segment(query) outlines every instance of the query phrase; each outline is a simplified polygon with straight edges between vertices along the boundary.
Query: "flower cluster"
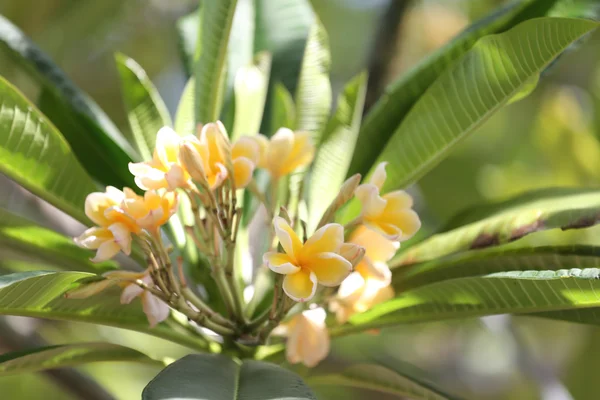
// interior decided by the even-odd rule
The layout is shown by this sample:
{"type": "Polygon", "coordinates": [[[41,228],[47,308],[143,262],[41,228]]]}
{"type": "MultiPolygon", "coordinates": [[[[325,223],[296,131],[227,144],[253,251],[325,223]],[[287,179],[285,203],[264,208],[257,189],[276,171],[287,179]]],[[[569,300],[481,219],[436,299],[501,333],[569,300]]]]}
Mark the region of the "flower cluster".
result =
{"type": "MultiPolygon", "coordinates": [[[[385,163],[378,165],[369,182],[361,184],[359,175],[350,178],[322,217],[316,230],[309,235],[297,209],[290,211],[291,193],[284,177],[296,171],[305,171],[313,159],[316,150],[309,133],[282,128],[269,138],[259,134],[241,137],[231,144],[224,126],[219,121],[200,126],[197,135],[181,136],[166,126],[157,133],[152,160],[130,164],[129,168],[143,196],[128,188],[121,190],[109,186],[104,193],[90,193],[85,202],[85,213],[96,225],[74,240],[79,246],[97,251],[93,261],[104,261],[122,252],[144,262],[144,272],[112,271],[104,274],[100,280],[82,285],[66,294],[71,298],[85,298],[115,285],[122,289],[121,302],[126,305],[138,296],[152,327],[168,318],[171,308],[185,315],[193,326],[206,328],[220,335],[245,344],[263,344],[273,333],[282,332],[287,336],[287,358],[292,363],[301,362],[312,367],[326,357],[329,350],[326,305],[339,323],[344,323],[352,314],[362,312],[376,304],[392,297],[391,272],[387,264],[398,248],[400,242],[410,238],[420,227],[419,217],[412,209],[412,199],[404,190],[380,194],[386,178],[385,163]],[[264,271],[275,271],[272,306],[251,317],[242,295],[239,273],[234,267],[238,234],[244,210],[237,198],[245,188],[262,204],[263,213],[256,212],[252,218],[272,218],[272,226],[264,234],[269,249],[262,256],[264,271]],[[185,227],[187,235],[210,265],[210,273],[220,294],[218,299],[208,298],[187,284],[182,257],[173,257],[171,247],[164,244],[161,229],[178,210],[178,198],[182,196],[188,198],[194,223],[185,227]],[[362,204],[361,214],[346,226],[334,222],[336,214],[354,195],[362,204]],[[262,192],[254,178],[256,169],[263,169],[270,178],[270,187],[262,192]],[[224,314],[214,311],[215,301],[225,308],[224,314]]],[[[302,196],[296,193],[296,204],[302,196]]]]}

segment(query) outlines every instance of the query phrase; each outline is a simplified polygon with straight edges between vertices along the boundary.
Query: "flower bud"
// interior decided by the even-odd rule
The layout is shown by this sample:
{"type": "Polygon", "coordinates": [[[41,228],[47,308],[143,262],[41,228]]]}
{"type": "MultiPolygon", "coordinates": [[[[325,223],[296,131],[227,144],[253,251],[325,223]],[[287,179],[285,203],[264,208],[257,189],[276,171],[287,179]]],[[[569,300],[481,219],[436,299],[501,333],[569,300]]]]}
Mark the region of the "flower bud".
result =
{"type": "Polygon", "coordinates": [[[209,188],[204,167],[204,161],[194,146],[190,143],[183,142],[180,146],[179,155],[181,162],[193,180],[205,188],[209,188]]]}
{"type": "Polygon", "coordinates": [[[353,268],[362,261],[365,254],[365,248],[361,246],[357,245],[353,243],[345,243],[340,247],[339,254],[351,263],[353,268]]]}
{"type": "Polygon", "coordinates": [[[351,199],[354,195],[354,193],[360,182],[361,178],[361,174],[355,174],[349,178],[343,183],[337,196],[332,202],[323,215],[317,227],[317,229],[330,222],[334,219],[335,213],[351,199]]]}

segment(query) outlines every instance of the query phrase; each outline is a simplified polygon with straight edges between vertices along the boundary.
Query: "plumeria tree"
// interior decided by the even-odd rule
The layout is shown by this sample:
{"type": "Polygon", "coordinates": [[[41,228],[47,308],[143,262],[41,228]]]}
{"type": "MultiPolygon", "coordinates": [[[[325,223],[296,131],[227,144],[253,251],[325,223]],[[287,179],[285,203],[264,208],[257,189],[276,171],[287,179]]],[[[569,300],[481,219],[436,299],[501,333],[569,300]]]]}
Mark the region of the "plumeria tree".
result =
{"type": "MultiPolygon", "coordinates": [[[[554,243],[530,246],[518,240],[530,233],[550,228],[575,229],[597,224],[600,196],[597,191],[580,189],[531,192],[504,203],[487,205],[465,212],[429,238],[419,233],[421,222],[407,188],[438,163],[461,141],[502,107],[531,93],[545,69],[562,53],[598,27],[595,21],[562,16],[551,0],[521,0],[476,23],[392,85],[370,110],[363,110],[368,75],[363,72],[347,83],[332,107],[327,35],[307,1],[284,0],[285,7],[263,0],[239,4],[234,0],[206,0],[182,25],[183,56],[190,75],[173,123],[163,102],[141,66],[123,54],[115,56],[134,141],[130,144],[97,106],[12,24],[0,18],[0,38],[3,47],[41,86],[40,97],[29,100],[14,86],[0,77],[0,172],[90,228],[71,239],[2,208],[0,240],[35,256],[47,269],[9,273],[0,277],[0,313],[103,324],[143,332],[189,347],[191,354],[179,360],[161,361],[111,342],[66,344],[1,356],[0,375],[98,361],[123,360],[157,363],[165,367],[142,393],[144,399],[315,399],[311,386],[341,386],[418,399],[456,399],[401,362],[373,359],[322,374],[287,368],[298,363],[312,369],[329,356],[331,340],[350,334],[378,334],[379,329],[400,324],[510,313],[598,324],[595,309],[600,306],[596,247],[554,243]],[[243,21],[254,16],[258,24],[248,32],[243,21]]],[[[23,265],[1,259],[3,270],[23,265]]]]}

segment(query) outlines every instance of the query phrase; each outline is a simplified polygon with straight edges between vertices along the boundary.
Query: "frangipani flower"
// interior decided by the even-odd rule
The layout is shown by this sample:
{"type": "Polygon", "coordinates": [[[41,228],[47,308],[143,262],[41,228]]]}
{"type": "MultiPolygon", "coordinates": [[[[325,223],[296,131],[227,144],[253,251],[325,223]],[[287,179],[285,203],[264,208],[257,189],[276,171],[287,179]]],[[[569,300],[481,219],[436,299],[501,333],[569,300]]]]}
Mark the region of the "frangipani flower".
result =
{"type": "Polygon", "coordinates": [[[152,233],[156,233],[161,226],[164,225],[177,210],[177,193],[164,190],[152,190],[146,191],[143,197],[136,194],[131,189],[125,188],[125,199],[122,206],[123,212],[135,220],[136,224],[140,227],[147,230],[152,233]]]}
{"type": "Polygon", "coordinates": [[[121,304],[129,304],[134,299],[139,296],[142,302],[143,310],[149,321],[150,327],[154,327],[159,323],[163,321],[169,316],[170,310],[169,306],[161,300],[135,283],[138,280],[142,281],[148,287],[155,287],[148,269],[145,272],[141,273],[126,271],[111,271],[103,274],[104,280],[91,283],[66,293],[65,296],[71,299],[83,299],[99,293],[104,290],[112,286],[117,285],[123,289],[120,299],[121,304]]]}
{"type": "Polygon", "coordinates": [[[244,188],[251,182],[254,170],[258,164],[260,156],[260,148],[257,141],[248,136],[242,136],[232,145],[231,154],[232,159],[234,180],[236,188],[244,188]]]}
{"type": "Polygon", "coordinates": [[[180,137],[174,130],[168,127],[162,127],[157,134],[155,147],[152,160],[146,162],[134,163],[129,163],[129,170],[135,177],[136,184],[143,190],[153,190],[162,189],[175,190],[180,182],[179,180],[169,182],[166,175],[172,170],[179,177],[183,172],[178,158],[180,137]]]}
{"type": "Polygon", "coordinates": [[[377,167],[371,178],[369,183],[362,184],[356,189],[355,194],[362,204],[362,211],[361,218],[363,223],[368,227],[380,233],[390,240],[404,241],[410,238],[417,232],[421,225],[420,219],[414,210],[412,210],[413,202],[412,198],[407,192],[400,190],[391,192],[381,196],[380,191],[385,181],[386,177],[385,167],[386,163],[382,161],[377,167]]]}
{"type": "Polygon", "coordinates": [[[315,147],[309,132],[294,132],[287,128],[281,128],[269,139],[262,135],[257,135],[255,138],[260,148],[260,155],[259,166],[268,170],[272,177],[277,178],[284,176],[303,166],[307,165],[313,160],[315,152],[315,147]]]}
{"type": "Polygon", "coordinates": [[[294,364],[302,362],[306,367],[314,367],[321,361],[327,357],[330,349],[330,338],[325,323],[326,314],[324,308],[317,308],[315,309],[307,310],[293,317],[290,322],[282,326],[285,333],[288,338],[286,346],[286,358],[289,363],[294,364]]]}
{"type": "Polygon", "coordinates": [[[131,232],[125,224],[118,222],[105,227],[93,227],[86,230],[83,234],[76,238],[74,238],[74,242],[79,246],[88,249],[97,250],[95,257],[91,258],[91,262],[101,262],[112,258],[121,251],[128,256],[131,252],[131,232]]]}
{"type": "Polygon", "coordinates": [[[339,288],[336,298],[331,302],[331,310],[335,312],[339,322],[344,323],[353,314],[366,311],[377,304],[393,297],[394,292],[390,285],[391,281],[391,272],[387,264],[399,247],[399,243],[388,240],[378,233],[363,226],[359,226],[352,234],[349,241],[364,248],[366,254],[355,267],[355,271],[346,278],[339,288]]]}
{"type": "Polygon", "coordinates": [[[282,217],[275,217],[273,222],[276,234],[285,253],[269,252],[264,254],[263,261],[274,272],[286,275],[283,282],[283,289],[288,296],[296,301],[303,302],[309,300],[314,296],[318,283],[327,286],[337,286],[346,278],[352,269],[352,263],[339,254],[344,240],[344,231],[341,225],[332,223],[324,226],[318,230],[303,244],[291,227],[282,217]]]}

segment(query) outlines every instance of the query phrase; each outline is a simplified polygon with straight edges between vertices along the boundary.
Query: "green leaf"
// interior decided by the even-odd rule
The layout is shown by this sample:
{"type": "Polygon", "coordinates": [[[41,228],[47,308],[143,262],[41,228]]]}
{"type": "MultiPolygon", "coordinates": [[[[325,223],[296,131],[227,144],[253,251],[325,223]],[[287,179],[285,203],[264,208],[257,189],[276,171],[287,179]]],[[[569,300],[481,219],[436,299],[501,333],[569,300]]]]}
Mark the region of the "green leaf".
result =
{"type": "Polygon", "coordinates": [[[0,95],[2,102],[0,109],[0,171],[33,193],[85,224],[89,222],[84,213],[84,204],[87,194],[95,190],[96,186],[76,159],[68,144],[54,126],[12,85],[0,76],[0,95]]]}
{"type": "Polygon", "coordinates": [[[195,94],[195,83],[194,78],[190,78],[186,84],[178,105],[175,118],[175,129],[181,136],[194,135],[196,134],[196,127],[194,114],[195,102],[194,98],[195,94]]]}
{"type": "Polygon", "coordinates": [[[34,256],[46,262],[64,269],[79,271],[93,271],[115,269],[117,264],[113,262],[93,263],[89,260],[92,254],[89,250],[83,249],[74,244],[73,240],[58,233],[43,227],[31,221],[13,214],[6,210],[0,208],[0,244],[25,256],[34,256]]]}
{"type": "Polygon", "coordinates": [[[329,76],[331,61],[327,33],[320,21],[316,19],[310,31],[304,54],[295,97],[296,109],[296,129],[311,132],[316,143],[320,142],[321,135],[330,113],[332,98],[332,91],[329,76]]]}
{"type": "Polygon", "coordinates": [[[349,320],[350,324],[329,330],[332,336],[403,323],[425,322],[499,314],[525,314],[548,311],[582,309],[600,306],[600,298],[595,291],[600,290],[600,269],[593,268],[579,269],[576,264],[566,264],[564,269],[553,271],[510,271],[478,276],[444,280],[401,293],[396,298],[380,304],[363,313],[354,315],[349,320]]]}
{"type": "Polygon", "coordinates": [[[39,104],[42,111],[60,130],[73,149],[80,162],[90,175],[105,185],[125,186],[133,184],[133,178],[127,170],[127,163],[136,158],[135,152],[103,111],[64,74],[27,36],[8,20],[0,15],[0,48],[42,86],[39,104]]]}
{"type": "Polygon", "coordinates": [[[410,71],[388,86],[383,94],[369,111],[365,118],[359,134],[358,145],[360,151],[355,153],[350,169],[349,175],[356,173],[367,173],[394,133],[413,106],[440,75],[445,70],[468,51],[478,39],[488,35],[503,32],[528,19],[543,16],[550,10],[557,0],[526,0],[513,2],[470,26],[453,40],[420,63],[410,71]]]}
{"type": "Polygon", "coordinates": [[[233,142],[243,135],[252,135],[259,132],[263,115],[268,88],[271,57],[267,52],[257,55],[254,63],[238,70],[235,80],[235,115],[233,129],[231,136],[233,142]]]}
{"type": "Polygon", "coordinates": [[[226,60],[229,37],[234,13],[236,6],[237,0],[210,0],[204,2],[200,12],[200,18],[203,22],[200,27],[200,40],[198,44],[202,50],[195,69],[195,97],[197,102],[196,109],[196,123],[208,123],[218,120],[222,105],[224,80],[226,76],[226,60]]]}
{"type": "Polygon", "coordinates": [[[403,398],[409,398],[415,400],[448,400],[457,399],[457,397],[447,394],[429,384],[425,384],[416,379],[404,371],[398,371],[390,369],[380,365],[372,364],[359,364],[349,367],[340,374],[334,374],[310,377],[306,381],[312,386],[339,386],[354,389],[359,389],[371,391],[387,395],[397,396],[403,398]]]}
{"type": "Polygon", "coordinates": [[[571,44],[598,26],[596,22],[584,20],[556,18],[539,18],[524,22],[506,33],[488,36],[478,41],[471,50],[438,78],[412,108],[379,157],[378,162],[389,161],[384,191],[405,186],[415,181],[442,160],[452,148],[515,96],[528,81],[539,74],[548,64],[571,44]]]}
{"type": "Polygon", "coordinates": [[[144,160],[152,159],[157,132],[164,126],[173,126],[167,107],[144,70],[137,62],[121,53],[116,53],[115,58],[117,67],[121,80],[121,89],[129,121],[138,150],[144,160]]]}
{"type": "Polygon", "coordinates": [[[165,364],[136,350],[115,344],[98,342],[81,343],[52,346],[23,351],[7,353],[0,355],[0,376],[36,372],[47,369],[71,367],[93,362],[135,362],[160,366],[165,364]]]}
{"type": "Polygon", "coordinates": [[[351,80],[340,95],[337,102],[337,109],[329,121],[323,133],[322,142],[318,147],[317,155],[312,168],[308,191],[309,199],[309,219],[308,223],[309,231],[314,230],[324,212],[339,193],[339,190],[345,179],[347,170],[355,147],[363,109],[367,85],[367,73],[363,72],[351,80]]]}
{"type": "Polygon", "coordinates": [[[176,26],[180,51],[183,63],[187,76],[193,76],[194,66],[200,57],[201,47],[198,45],[199,41],[201,21],[201,13],[199,9],[177,20],[176,26]]]}
{"type": "Polygon", "coordinates": [[[54,272],[37,271],[11,274],[0,276],[0,315],[13,315],[92,323],[128,329],[156,336],[199,350],[207,349],[207,343],[198,336],[193,336],[184,331],[173,328],[173,321],[169,319],[154,328],[150,328],[145,315],[142,310],[141,303],[137,300],[128,305],[120,304],[119,291],[111,289],[85,299],[71,299],[65,298],[64,293],[73,288],[83,280],[97,277],[97,275],[80,272],[54,272]]]}
{"type": "Polygon", "coordinates": [[[253,360],[236,361],[224,355],[201,355],[193,354],[185,357],[168,366],[146,386],[142,394],[142,400],[188,399],[217,400],[251,400],[265,399],[296,400],[317,399],[311,391],[295,373],[272,364],[253,360]]]}
{"type": "Polygon", "coordinates": [[[274,85],[273,94],[271,118],[271,126],[276,130],[282,127],[293,129],[296,125],[296,110],[293,97],[283,84],[278,83],[274,85]]]}
{"type": "Polygon", "coordinates": [[[548,189],[524,194],[504,202],[472,209],[456,217],[448,224],[448,228],[455,228],[433,236],[403,252],[390,263],[391,268],[403,265],[430,260],[450,254],[480,248],[498,245],[516,240],[531,233],[554,228],[568,229],[589,227],[597,223],[600,217],[600,192],[596,190],[574,189],[548,189]]]}

